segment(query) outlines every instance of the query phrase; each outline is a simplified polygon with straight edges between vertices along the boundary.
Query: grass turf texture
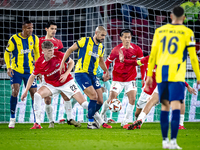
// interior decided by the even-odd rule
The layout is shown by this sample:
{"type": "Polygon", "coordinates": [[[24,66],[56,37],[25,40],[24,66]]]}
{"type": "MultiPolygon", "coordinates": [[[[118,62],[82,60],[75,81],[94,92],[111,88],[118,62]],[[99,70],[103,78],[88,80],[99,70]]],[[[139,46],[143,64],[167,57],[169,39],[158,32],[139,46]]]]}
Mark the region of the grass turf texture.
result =
{"type": "MultiPolygon", "coordinates": [[[[141,129],[129,130],[122,129],[119,124],[110,124],[114,127],[111,129],[101,129],[95,130],[87,129],[87,124],[83,123],[81,128],[75,128],[74,126],[70,126],[66,124],[56,124],[54,129],[49,129],[48,126],[50,124],[42,124],[43,129],[30,130],[33,124],[16,124],[15,129],[9,129],[7,124],[0,124],[0,150],[13,150],[17,149],[22,150],[33,150],[37,149],[41,150],[43,149],[52,150],[50,149],[61,150],[63,149],[68,150],[85,150],[109,150],[113,149],[117,150],[124,149],[128,150],[129,149],[162,149],[162,144],[161,132],[159,123],[145,123],[141,129]]],[[[188,150],[200,150],[200,123],[185,123],[186,130],[179,130],[178,139],[178,143],[183,149],[188,150]]]]}

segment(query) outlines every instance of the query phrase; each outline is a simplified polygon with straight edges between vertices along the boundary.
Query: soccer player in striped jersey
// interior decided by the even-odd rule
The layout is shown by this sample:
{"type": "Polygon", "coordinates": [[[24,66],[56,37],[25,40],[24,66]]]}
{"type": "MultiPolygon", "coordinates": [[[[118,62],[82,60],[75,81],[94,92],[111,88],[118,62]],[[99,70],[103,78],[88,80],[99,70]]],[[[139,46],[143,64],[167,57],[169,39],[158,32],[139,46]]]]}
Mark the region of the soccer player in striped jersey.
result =
{"type": "Polygon", "coordinates": [[[180,112],[181,104],[184,98],[185,84],[186,65],[187,51],[189,54],[192,66],[197,78],[197,85],[200,84],[200,79],[199,66],[197,57],[195,49],[195,40],[193,31],[182,24],[185,18],[183,8],[179,6],[176,7],[174,7],[170,16],[172,20],[172,24],[167,24],[156,29],[153,40],[151,53],[149,59],[148,70],[147,75],[146,86],[147,90],[151,86],[153,81],[152,77],[154,66],[157,65],[156,72],[156,80],[158,88],[159,99],[162,104],[161,108],[160,121],[163,140],[162,145],[164,149],[170,148],[171,149],[183,149],[179,147],[176,140],[178,132],[180,117],[180,112]],[[171,132],[171,138],[170,143],[168,137],[169,119],[169,115],[170,105],[172,109],[171,132]]]}
{"type": "MultiPolygon", "coordinates": [[[[61,40],[55,38],[56,33],[57,29],[57,24],[55,22],[51,21],[50,21],[46,24],[45,28],[46,32],[46,36],[42,37],[39,38],[39,48],[40,56],[42,53],[42,43],[45,41],[51,41],[53,43],[54,47],[54,52],[59,51],[63,51],[63,45],[61,41],[61,40]]],[[[60,93],[64,101],[64,106],[66,111],[67,117],[67,123],[70,125],[74,125],[76,127],[80,127],[81,125],[81,124],[72,119],[72,114],[71,116],[72,110],[72,105],[70,99],[62,92],[60,93]]],[[[46,97],[44,98],[45,104],[45,110],[50,123],[49,126],[49,128],[54,128],[53,110],[53,107],[51,105],[51,97],[46,97]]],[[[42,79],[42,85],[46,84],[45,83],[45,81],[43,77],[42,79]]]]}
{"type": "MultiPolygon", "coordinates": [[[[152,78],[153,78],[153,82],[152,87],[150,87],[148,91],[145,88],[145,84],[143,85],[142,92],[137,103],[135,115],[136,120],[130,127],[130,124],[124,126],[123,128],[125,128],[129,130],[140,129],[141,126],[146,119],[147,114],[149,113],[152,107],[159,104],[159,99],[157,86],[156,79],[156,75],[155,73],[156,69],[154,69],[154,72],[152,78]]],[[[184,101],[181,105],[181,113],[180,111],[181,116],[180,120],[179,129],[185,129],[183,125],[184,120],[185,108],[185,103],[184,101]]],[[[149,56],[147,56],[137,61],[137,64],[140,65],[144,65],[146,69],[146,73],[147,73],[147,69],[149,56]]],[[[195,89],[190,86],[187,82],[185,82],[185,86],[186,86],[188,91],[192,94],[196,95],[196,93],[195,89]]],[[[133,64],[135,63],[134,61],[133,64]]]]}
{"type": "MultiPolygon", "coordinates": [[[[10,100],[10,110],[11,114],[10,118],[10,122],[8,126],[10,128],[14,128],[15,126],[15,111],[17,103],[17,98],[22,80],[24,81],[24,85],[26,86],[28,79],[32,72],[34,68],[33,61],[38,59],[39,55],[39,41],[38,37],[34,34],[33,33],[33,25],[30,20],[29,22],[28,20],[23,22],[22,27],[22,32],[16,34],[12,36],[9,40],[4,54],[4,58],[6,63],[7,69],[7,73],[10,78],[11,88],[12,88],[12,92],[10,100]],[[32,52],[34,52],[34,57],[33,59],[32,52]],[[11,53],[11,58],[10,56],[11,53]]],[[[35,79],[29,91],[32,99],[32,103],[33,105],[34,94],[37,90],[37,86],[36,81],[35,79]]]]}
{"type": "MultiPolygon", "coordinates": [[[[67,50],[64,56],[61,64],[60,69],[61,73],[64,68],[64,63],[65,61],[69,56],[72,52],[78,49],[78,60],[76,64],[75,71],[75,78],[77,82],[86,95],[90,98],[90,100],[88,108],[88,129],[99,129],[98,125],[94,121],[94,114],[101,108],[103,101],[102,90],[99,81],[96,76],[97,72],[96,72],[99,65],[103,69],[105,73],[103,77],[106,82],[109,78],[109,73],[107,68],[106,67],[103,57],[105,51],[105,47],[102,43],[104,40],[107,33],[104,27],[102,26],[98,26],[95,31],[95,35],[92,37],[82,37],[67,50]]],[[[110,126],[105,123],[101,126],[111,128],[111,126],[110,126]]]]}

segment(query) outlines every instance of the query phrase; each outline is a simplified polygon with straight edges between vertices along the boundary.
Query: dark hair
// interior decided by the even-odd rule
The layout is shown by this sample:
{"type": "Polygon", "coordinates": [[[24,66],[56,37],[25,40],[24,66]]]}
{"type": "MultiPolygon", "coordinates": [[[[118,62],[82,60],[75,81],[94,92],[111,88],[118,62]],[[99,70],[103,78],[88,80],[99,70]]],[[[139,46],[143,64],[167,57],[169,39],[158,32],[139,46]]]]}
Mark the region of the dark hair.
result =
{"type": "Polygon", "coordinates": [[[128,29],[122,29],[120,32],[120,36],[123,36],[123,33],[131,33],[129,34],[133,35],[132,32],[132,30],[128,29]]]}
{"type": "Polygon", "coordinates": [[[177,6],[173,8],[172,13],[177,17],[181,17],[184,13],[184,9],[182,7],[178,6],[177,6]]]}
{"type": "Polygon", "coordinates": [[[54,47],[53,43],[50,41],[44,41],[42,44],[42,49],[50,49],[54,47]]]}
{"type": "Polygon", "coordinates": [[[23,25],[33,23],[29,20],[25,20],[22,24],[23,25]]]}
{"type": "Polygon", "coordinates": [[[45,28],[48,28],[52,25],[56,25],[57,27],[57,25],[54,21],[50,21],[46,23],[48,24],[45,25],[45,28]]]}

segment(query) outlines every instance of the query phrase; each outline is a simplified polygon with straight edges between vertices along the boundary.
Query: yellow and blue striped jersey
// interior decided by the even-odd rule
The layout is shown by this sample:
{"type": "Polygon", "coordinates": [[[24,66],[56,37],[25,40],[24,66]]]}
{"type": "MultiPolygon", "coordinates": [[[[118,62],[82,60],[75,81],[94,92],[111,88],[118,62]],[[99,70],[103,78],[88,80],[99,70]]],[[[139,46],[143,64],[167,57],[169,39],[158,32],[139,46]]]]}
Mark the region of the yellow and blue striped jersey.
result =
{"type": "MultiPolygon", "coordinates": [[[[198,62],[195,49],[195,43],[194,34],[192,30],[188,28],[183,25],[176,25],[168,24],[156,29],[153,40],[152,44],[152,48],[149,60],[148,71],[147,77],[148,76],[152,76],[152,71],[154,68],[155,64],[157,65],[156,74],[156,79],[157,83],[166,82],[164,81],[175,82],[185,82],[186,66],[187,52],[189,52],[190,58],[195,58],[194,60],[198,62]]],[[[199,68],[197,65],[195,71],[198,79],[200,77],[199,74],[199,68]]]]}
{"type": "Polygon", "coordinates": [[[35,62],[39,57],[39,40],[37,36],[33,34],[27,38],[23,38],[20,33],[14,35],[9,39],[8,44],[6,48],[5,54],[4,56],[7,67],[8,68],[10,68],[22,74],[28,73],[31,74],[34,68],[33,61],[33,56],[32,52],[34,52],[34,54],[35,62]],[[11,54],[11,67],[10,64],[10,52],[11,54]]]}
{"type": "Polygon", "coordinates": [[[78,47],[79,47],[78,54],[78,60],[76,64],[75,71],[75,73],[85,73],[92,74],[96,75],[98,73],[96,73],[99,63],[99,57],[103,57],[103,56],[105,49],[102,43],[98,43],[100,44],[96,45],[92,37],[84,37],[82,38],[76,42],[78,47]]]}

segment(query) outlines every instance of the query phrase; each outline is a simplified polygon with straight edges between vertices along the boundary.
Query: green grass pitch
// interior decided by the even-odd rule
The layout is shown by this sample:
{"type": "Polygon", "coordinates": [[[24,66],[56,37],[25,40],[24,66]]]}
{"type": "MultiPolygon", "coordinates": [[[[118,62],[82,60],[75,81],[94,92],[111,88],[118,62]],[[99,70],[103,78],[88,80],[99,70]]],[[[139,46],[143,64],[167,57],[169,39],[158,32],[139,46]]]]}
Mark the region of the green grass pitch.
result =
{"type": "MultiPolygon", "coordinates": [[[[13,130],[8,128],[8,124],[0,124],[0,150],[63,150],[113,150],[118,150],[125,149],[123,150],[139,149],[143,150],[147,149],[151,149],[155,150],[162,149],[162,145],[161,144],[162,140],[161,136],[160,123],[144,123],[141,129],[130,130],[126,130],[121,128],[119,123],[115,124],[110,124],[114,127],[111,129],[104,129],[104,128],[96,130],[87,129],[87,124],[83,123],[81,128],[75,128],[74,126],[70,126],[66,124],[59,124],[55,123],[55,128],[51,129],[48,128],[48,124],[42,124],[43,129],[34,130],[30,130],[33,124],[16,124],[16,126],[13,130]]],[[[179,146],[186,150],[200,150],[200,123],[190,123],[186,122],[185,124],[186,130],[179,130],[178,139],[177,139],[179,146]]]]}

